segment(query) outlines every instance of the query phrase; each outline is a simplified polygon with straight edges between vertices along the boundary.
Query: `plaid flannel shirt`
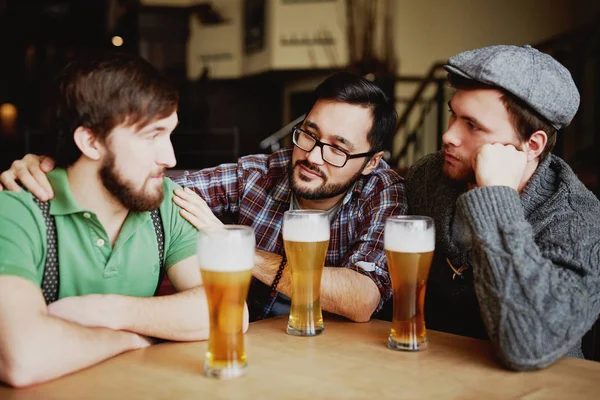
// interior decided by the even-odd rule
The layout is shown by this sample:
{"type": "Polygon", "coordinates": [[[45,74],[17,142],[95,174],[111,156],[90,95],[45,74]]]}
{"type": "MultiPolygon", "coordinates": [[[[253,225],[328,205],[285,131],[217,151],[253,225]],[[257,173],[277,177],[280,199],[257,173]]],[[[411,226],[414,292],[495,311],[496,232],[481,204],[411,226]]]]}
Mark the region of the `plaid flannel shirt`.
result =
{"type": "MultiPolygon", "coordinates": [[[[216,216],[220,218],[224,217],[243,225],[251,226],[256,230],[256,248],[281,255],[285,253],[281,231],[284,212],[290,209],[291,193],[287,171],[291,158],[291,149],[284,149],[269,155],[253,155],[241,157],[236,164],[225,164],[176,177],[174,181],[182,186],[190,188],[203,198],[216,216]]],[[[369,175],[361,177],[343,198],[342,203],[331,225],[330,238],[325,265],[329,267],[349,268],[372,279],[379,289],[381,297],[376,313],[391,296],[391,284],[383,245],[384,223],[387,216],[406,214],[407,210],[403,179],[382,160],[379,166],[369,175]]],[[[262,309],[268,302],[275,302],[267,290],[254,290],[257,286],[254,281],[250,291],[248,301],[250,308],[262,309]]]]}

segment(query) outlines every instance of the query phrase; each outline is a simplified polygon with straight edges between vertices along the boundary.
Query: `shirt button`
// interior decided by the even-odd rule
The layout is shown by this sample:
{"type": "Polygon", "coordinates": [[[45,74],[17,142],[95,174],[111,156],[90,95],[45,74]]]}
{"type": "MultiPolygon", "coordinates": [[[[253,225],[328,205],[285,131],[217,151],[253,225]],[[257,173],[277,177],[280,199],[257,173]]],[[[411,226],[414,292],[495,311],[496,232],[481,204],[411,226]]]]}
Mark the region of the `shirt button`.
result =
{"type": "Polygon", "coordinates": [[[89,219],[91,216],[91,214],[87,212],[85,212],[84,214],[83,212],[83,217],[87,219],[89,219]]]}
{"type": "Polygon", "coordinates": [[[105,242],[103,239],[99,239],[96,241],[96,245],[99,247],[100,247],[104,246],[105,242]]]}

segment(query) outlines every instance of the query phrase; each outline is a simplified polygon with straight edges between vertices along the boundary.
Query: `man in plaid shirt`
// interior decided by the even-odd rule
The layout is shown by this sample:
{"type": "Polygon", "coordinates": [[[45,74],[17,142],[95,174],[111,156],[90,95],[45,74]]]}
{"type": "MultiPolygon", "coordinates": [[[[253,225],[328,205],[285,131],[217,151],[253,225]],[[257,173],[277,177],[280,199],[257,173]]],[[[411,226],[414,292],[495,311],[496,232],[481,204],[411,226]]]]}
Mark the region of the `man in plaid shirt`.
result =
{"type": "Polygon", "coordinates": [[[289,312],[290,271],[285,267],[275,291],[270,289],[285,252],[281,232],[284,211],[292,209],[316,209],[328,211],[331,223],[330,240],[322,281],[321,304],[324,310],[358,321],[368,321],[391,296],[391,286],[383,245],[384,222],[386,217],[406,213],[403,180],[382,159],[384,142],[387,136],[392,134],[396,123],[396,113],[393,105],[378,87],[357,75],[341,72],[325,80],[315,91],[315,102],[304,121],[292,129],[293,149],[284,149],[269,155],[252,155],[240,158],[237,164],[226,164],[177,177],[175,181],[187,189],[176,193],[175,202],[184,209],[183,215],[198,228],[216,222],[213,214],[254,228],[256,233],[257,257],[248,302],[251,320],[289,312]]]}
{"type": "MultiPolygon", "coordinates": [[[[252,155],[240,158],[237,164],[225,164],[174,178],[185,190],[176,190],[174,200],[182,209],[182,215],[198,228],[221,221],[216,217],[254,227],[256,234],[256,261],[248,301],[251,321],[289,312],[290,270],[284,267],[276,289],[271,287],[285,254],[281,232],[284,211],[292,209],[316,209],[328,211],[331,224],[330,239],[322,281],[321,306],[326,311],[344,316],[354,321],[368,321],[391,296],[391,284],[383,244],[384,223],[387,216],[407,213],[403,179],[382,160],[384,142],[395,128],[397,116],[393,104],[377,86],[355,74],[339,73],[325,80],[315,91],[315,101],[303,122],[292,129],[293,149],[285,149],[269,155],[252,155]]],[[[12,173],[35,194],[38,188],[30,184],[34,177],[18,175],[39,167],[39,159],[12,173]]],[[[0,179],[7,188],[8,174],[4,173],[0,179]]]]}

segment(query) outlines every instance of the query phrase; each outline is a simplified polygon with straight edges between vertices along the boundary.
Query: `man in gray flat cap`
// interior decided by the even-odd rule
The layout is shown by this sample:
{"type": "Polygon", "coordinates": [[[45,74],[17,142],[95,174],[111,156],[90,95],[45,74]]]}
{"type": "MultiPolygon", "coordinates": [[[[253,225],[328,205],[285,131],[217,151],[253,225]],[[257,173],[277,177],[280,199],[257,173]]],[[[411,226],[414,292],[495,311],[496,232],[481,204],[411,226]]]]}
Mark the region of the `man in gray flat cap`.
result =
{"type": "Polygon", "coordinates": [[[490,339],[504,364],[511,369],[524,370],[546,367],[563,355],[582,356],[581,339],[597,319],[600,311],[600,202],[584,186],[565,162],[551,153],[558,131],[570,123],[579,107],[579,93],[568,70],[551,57],[529,46],[492,46],[464,52],[450,58],[446,67],[449,84],[457,90],[448,104],[451,114],[448,128],[443,137],[443,150],[422,159],[413,166],[407,177],[407,193],[410,213],[434,217],[436,225],[436,251],[428,282],[425,316],[428,328],[465,335],[490,339]]]}

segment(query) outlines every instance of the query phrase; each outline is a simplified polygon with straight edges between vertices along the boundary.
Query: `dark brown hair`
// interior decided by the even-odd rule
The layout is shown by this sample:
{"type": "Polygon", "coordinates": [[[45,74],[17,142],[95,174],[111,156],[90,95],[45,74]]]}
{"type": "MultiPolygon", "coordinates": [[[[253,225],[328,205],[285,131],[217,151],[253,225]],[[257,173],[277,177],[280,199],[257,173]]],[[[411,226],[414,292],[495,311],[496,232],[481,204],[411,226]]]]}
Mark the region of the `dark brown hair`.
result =
{"type": "Polygon", "coordinates": [[[520,141],[526,141],[537,131],[544,131],[547,136],[547,142],[545,147],[540,156],[541,161],[547,157],[554,147],[556,143],[557,130],[543,117],[522,100],[511,93],[499,87],[485,84],[481,82],[465,78],[449,72],[448,77],[448,84],[457,90],[494,89],[498,90],[502,93],[501,100],[507,111],[513,127],[519,136],[520,141]]]}
{"type": "Polygon", "coordinates": [[[333,100],[338,102],[356,105],[370,109],[372,113],[372,127],[367,137],[371,147],[371,151],[376,152],[383,150],[388,137],[393,135],[397,121],[397,115],[394,104],[383,91],[377,85],[358,75],[350,72],[341,72],[333,75],[328,78],[319,85],[314,92],[313,102],[309,110],[310,111],[319,100],[333,100]]]}
{"type": "Polygon", "coordinates": [[[82,154],[74,141],[73,135],[76,129],[81,126],[90,130],[100,139],[105,140],[116,126],[120,125],[142,127],[156,120],[165,118],[177,110],[178,100],[177,90],[168,82],[166,78],[149,63],[140,57],[132,55],[111,53],[97,56],[79,59],[68,64],[57,77],[51,115],[50,129],[54,137],[53,150],[51,154],[55,159],[57,166],[66,167],[78,160],[82,154]]]}

